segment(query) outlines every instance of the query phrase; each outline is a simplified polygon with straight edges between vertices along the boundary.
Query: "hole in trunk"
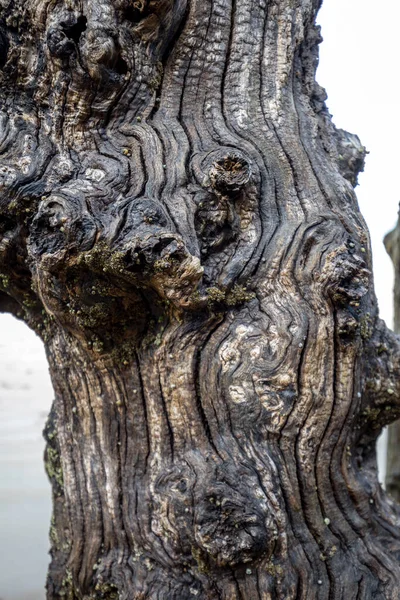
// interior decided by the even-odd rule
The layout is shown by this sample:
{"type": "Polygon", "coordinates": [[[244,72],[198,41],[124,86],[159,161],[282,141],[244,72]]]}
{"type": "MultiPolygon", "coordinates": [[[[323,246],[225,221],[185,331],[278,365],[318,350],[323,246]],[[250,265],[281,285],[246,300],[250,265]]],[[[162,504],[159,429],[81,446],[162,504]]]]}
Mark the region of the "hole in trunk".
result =
{"type": "Polygon", "coordinates": [[[77,22],[73,25],[68,25],[64,23],[62,24],[63,30],[68,38],[73,40],[77,45],[79,41],[82,34],[87,28],[87,18],[84,16],[79,16],[77,22]]]}
{"type": "Polygon", "coordinates": [[[147,12],[147,8],[145,0],[136,0],[132,5],[127,7],[124,12],[124,15],[126,19],[133,23],[137,23],[144,18],[147,12]]]}
{"type": "Polygon", "coordinates": [[[126,75],[128,71],[128,66],[125,60],[120,57],[119,57],[115,66],[115,71],[120,75],[126,75]]]}
{"type": "Polygon", "coordinates": [[[1,25],[0,26],[0,69],[2,69],[6,63],[8,54],[9,44],[7,36],[5,30],[4,31],[1,25]]]}

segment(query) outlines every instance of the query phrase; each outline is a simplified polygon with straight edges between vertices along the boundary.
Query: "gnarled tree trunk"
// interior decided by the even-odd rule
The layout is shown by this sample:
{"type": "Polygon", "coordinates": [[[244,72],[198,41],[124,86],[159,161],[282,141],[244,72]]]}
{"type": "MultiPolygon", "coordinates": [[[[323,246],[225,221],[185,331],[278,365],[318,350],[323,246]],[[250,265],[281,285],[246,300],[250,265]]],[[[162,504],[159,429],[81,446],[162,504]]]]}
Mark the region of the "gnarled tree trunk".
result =
{"type": "Polygon", "coordinates": [[[369,239],[353,190],[365,153],[357,137],[335,129],[325,106],[325,92],[314,82],[320,36],[315,20],[320,0],[1,0],[0,226],[1,306],[27,321],[45,340],[56,397],[46,429],[46,464],[53,488],[52,556],[47,585],[48,599],[176,599],[397,599],[399,592],[400,513],[378,486],[374,443],[382,427],[400,414],[400,345],[378,318],[372,283],[369,239]]]}
{"type": "MultiPolygon", "coordinates": [[[[388,445],[387,458],[386,487],[389,494],[399,503],[400,501],[400,421],[397,421],[388,428],[388,445]]],[[[395,228],[386,236],[384,241],[386,249],[392,260],[394,268],[395,279],[394,286],[394,329],[398,334],[400,331],[400,236],[400,219],[395,228]]]]}

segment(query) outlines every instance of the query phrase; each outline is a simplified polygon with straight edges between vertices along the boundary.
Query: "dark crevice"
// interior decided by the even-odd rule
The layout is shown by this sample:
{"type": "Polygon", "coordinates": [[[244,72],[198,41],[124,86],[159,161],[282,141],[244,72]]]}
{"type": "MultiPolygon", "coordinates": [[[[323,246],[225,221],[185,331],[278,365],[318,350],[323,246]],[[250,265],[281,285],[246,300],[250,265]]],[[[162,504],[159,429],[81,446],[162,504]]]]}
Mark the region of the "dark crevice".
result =
{"type": "Polygon", "coordinates": [[[139,23],[148,13],[148,8],[147,4],[148,4],[146,0],[136,0],[133,4],[133,6],[129,6],[125,9],[123,14],[125,19],[133,23],[139,23]]]}
{"type": "Polygon", "coordinates": [[[164,412],[165,420],[168,431],[168,436],[170,444],[171,456],[171,460],[174,461],[174,433],[173,428],[170,421],[167,405],[166,399],[163,392],[163,388],[161,379],[160,372],[158,372],[158,379],[160,394],[160,398],[162,409],[164,412]]]}
{"type": "Polygon", "coordinates": [[[163,66],[166,66],[169,59],[175,48],[177,42],[180,38],[186,25],[189,16],[190,10],[190,3],[187,1],[185,9],[178,27],[175,32],[172,38],[168,42],[167,46],[166,51],[162,59],[163,66]]]}
{"type": "Polygon", "coordinates": [[[87,28],[87,19],[85,16],[81,15],[73,26],[66,23],[61,23],[62,28],[66,36],[77,44],[79,43],[80,38],[82,34],[87,28]]]}
{"type": "MultiPolygon", "coordinates": [[[[187,23],[190,11],[190,5],[188,1],[178,27],[173,36],[169,41],[166,47],[165,52],[161,60],[163,68],[163,73],[165,73],[167,64],[174,50],[176,45],[182,34],[187,23]]],[[[162,84],[157,88],[156,93],[156,98],[154,106],[149,116],[149,121],[153,119],[159,108],[162,93],[162,89],[163,85],[162,84]]],[[[182,124],[182,119],[179,119],[181,126],[182,124]]],[[[185,90],[185,85],[183,85],[182,89],[185,90]]]]}
{"type": "Polygon", "coordinates": [[[0,23],[0,69],[2,69],[5,65],[7,61],[8,54],[9,48],[9,44],[7,35],[2,25],[0,23]]]}
{"type": "Polygon", "coordinates": [[[146,401],[145,391],[145,387],[143,379],[141,370],[140,359],[138,354],[136,351],[135,355],[138,378],[140,386],[140,393],[143,405],[143,410],[144,418],[146,426],[146,441],[147,445],[145,461],[144,460],[145,468],[145,472],[146,474],[150,454],[151,450],[151,439],[149,423],[149,418],[147,406],[146,401]]]}
{"type": "Polygon", "coordinates": [[[125,60],[121,57],[119,57],[115,65],[114,70],[120,75],[126,75],[128,72],[128,66],[125,60]]]}
{"type": "Polygon", "coordinates": [[[208,441],[211,447],[218,456],[221,456],[215,444],[211,430],[202,401],[201,384],[200,386],[201,378],[201,367],[202,353],[215,331],[220,326],[220,322],[216,327],[212,329],[203,344],[203,347],[198,349],[195,355],[194,368],[194,374],[196,398],[196,404],[203,427],[208,441]]]}

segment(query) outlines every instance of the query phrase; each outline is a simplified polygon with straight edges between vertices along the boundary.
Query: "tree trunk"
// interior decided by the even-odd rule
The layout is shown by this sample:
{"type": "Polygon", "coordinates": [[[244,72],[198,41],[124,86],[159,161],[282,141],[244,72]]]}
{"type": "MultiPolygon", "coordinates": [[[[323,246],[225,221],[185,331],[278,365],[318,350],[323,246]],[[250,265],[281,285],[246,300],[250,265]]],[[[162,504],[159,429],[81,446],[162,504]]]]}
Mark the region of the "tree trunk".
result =
{"type": "MultiPolygon", "coordinates": [[[[400,445],[400,421],[397,421],[388,427],[388,433],[387,468],[386,475],[386,488],[389,494],[398,502],[400,502],[400,455],[399,451],[400,445]]],[[[400,237],[400,220],[395,227],[386,237],[384,241],[386,249],[391,258],[393,263],[395,276],[394,291],[394,329],[396,333],[400,333],[400,237]]]]}
{"type": "Polygon", "coordinates": [[[1,0],[0,227],[1,307],[26,320],[45,341],[56,396],[46,429],[46,467],[53,487],[54,513],[51,529],[51,561],[47,585],[47,599],[224,599],[224,600],[400,599],[400,512],[377,482],[375,444],[382,427],[400,415],[400,345],[379,319],[372,285],[369,238],[353,189],[366,154],[357,137],[335,129],[325,105],[325,92],[314,82],[320,36],[315,20],[320,0],[1,0]]]}

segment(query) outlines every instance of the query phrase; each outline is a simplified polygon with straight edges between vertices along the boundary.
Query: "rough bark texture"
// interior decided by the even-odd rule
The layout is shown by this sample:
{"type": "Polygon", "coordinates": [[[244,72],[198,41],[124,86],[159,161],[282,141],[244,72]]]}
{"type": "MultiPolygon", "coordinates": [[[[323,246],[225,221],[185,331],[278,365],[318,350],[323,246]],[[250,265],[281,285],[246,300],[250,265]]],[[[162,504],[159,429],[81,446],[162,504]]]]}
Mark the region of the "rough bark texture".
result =
{"type": "Polygon", "coordinates": [[[1,307],[27,321],[45,340],[56,397],[46,429],[46,464],[55,495],[47,598],[151,600],[399,599],[400,511],[378,486],[374,443],[382,427],[400,414],[400,348],[398,340],[378,318],[370,271],[371,261],[368,235],[353,189],[365,152],[357,137],[334,128],[324,103],[326,93],[314,82],[320,36],[315,20],[320,0],[0,0],[0,176],[0,223],[1,307]]]}
{"type": "MultiPolygon", "coordinates": [[[[400,421],[397,421],[388,427],[388,444],[387,459],[386,488],[389,494],[398,502],[400,502],[400,421]]],[[[395,227],[386,237],[384,241],[386,249],[391,258],[393,263],[395,276],[394,291],[394,329],[396,333],[400,333],[400,236],[400,220],[395,227]]]]}

